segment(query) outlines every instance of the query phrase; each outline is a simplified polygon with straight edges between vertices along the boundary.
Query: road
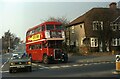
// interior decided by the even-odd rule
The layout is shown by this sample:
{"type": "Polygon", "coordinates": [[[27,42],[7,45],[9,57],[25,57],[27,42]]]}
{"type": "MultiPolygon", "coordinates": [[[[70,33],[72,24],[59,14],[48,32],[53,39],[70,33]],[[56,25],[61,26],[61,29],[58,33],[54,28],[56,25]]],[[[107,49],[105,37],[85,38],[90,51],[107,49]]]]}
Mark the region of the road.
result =
{"type": "Polygon", "coordinates": [[[104,56],[100,57],[98,56],[99,57],[93,56],[71,56],[69,57],[69,61],[68,63],[64,63],[50,64],[46,65],[39,62],[36,62],[32,63],[32,72],[27,72],[23,71],[22,73],[22,71],[15,73],[10,74],[8,70],[9,68],[8,59],[9,61],[9,55],[3,55],[2,57],[2,61],[3,61],[1,66],[2,70],[1,69],[2,77],[119,77],[119,75],[116,75],[112,73],[115,71],[115,61],[114,57],[116,56],[112,55],[114,56],[104,56]]]}

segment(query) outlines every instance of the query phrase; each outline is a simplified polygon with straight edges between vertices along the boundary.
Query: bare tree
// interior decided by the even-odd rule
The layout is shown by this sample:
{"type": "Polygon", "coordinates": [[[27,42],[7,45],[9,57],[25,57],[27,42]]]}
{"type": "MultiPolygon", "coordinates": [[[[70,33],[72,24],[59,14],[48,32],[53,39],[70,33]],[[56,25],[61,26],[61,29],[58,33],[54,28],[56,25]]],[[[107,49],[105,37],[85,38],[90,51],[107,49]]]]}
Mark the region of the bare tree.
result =
{"type": "Polygon", "coordinates": [[[2,37],[2,51],[5,52],[10,52],[10,50],[14,50],[15,49],[15,45],[16,46],[19,44],[20,40],[20,38],[15,36],[15,34],[12,34],[10,31],[9,29],[7,32],[6,31],[2,37]]]}
{"type": "Polygon", "coordinates": [[[46,21],[54,21],[61,22],[65,28],[69,23],[70,21],[65,17],[56,17],[58,18],[53,17],[49,17],[46,21]]]}

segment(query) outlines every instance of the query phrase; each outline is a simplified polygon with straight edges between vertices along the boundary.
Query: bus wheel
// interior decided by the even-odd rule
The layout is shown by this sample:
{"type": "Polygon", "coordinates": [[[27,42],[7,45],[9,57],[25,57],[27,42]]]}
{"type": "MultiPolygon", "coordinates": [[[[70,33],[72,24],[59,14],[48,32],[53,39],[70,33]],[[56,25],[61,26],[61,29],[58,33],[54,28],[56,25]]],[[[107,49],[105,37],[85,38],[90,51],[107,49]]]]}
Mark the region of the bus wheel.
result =
{"type": "Polygon", "coordinates": [[[48,56],[46,55],[44,55],[43,58],[43,62],[44,64],[48,64],[49,62],[48,56]]]}
{"type": "Polygon", "coordinates": [[[63,63],[67,63],[68,62],[68,58],[67,57],[65,58],[64,59],[63,63]]]}
{"type": "Polygon", "coordinates": [[[65,54],[63,63],[67,63],[68,61],[68,56],[69,55],[65,54]]]}

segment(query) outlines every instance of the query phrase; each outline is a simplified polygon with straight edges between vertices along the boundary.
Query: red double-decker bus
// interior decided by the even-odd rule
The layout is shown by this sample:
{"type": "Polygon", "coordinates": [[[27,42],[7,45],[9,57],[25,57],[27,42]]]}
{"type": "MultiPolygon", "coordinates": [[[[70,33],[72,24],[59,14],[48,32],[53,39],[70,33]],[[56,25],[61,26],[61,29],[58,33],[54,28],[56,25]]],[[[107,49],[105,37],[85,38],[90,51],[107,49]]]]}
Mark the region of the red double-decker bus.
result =
{"type": "Polygon", "coordinates": [[[33,61],[34,60],[38,60],[46,64],[49,63],[53,62],[54,61],[60,61],[67,62],[68,60],[68,56],[66,52],[64,52],[62,48],[63,48],[63,42],[65,39],[65,35],[63,27],[61,22],[56,22],[52,21],[50,22],[45,22],[41,24],[29,29],[26,34],[26,51],[33,61]]]}

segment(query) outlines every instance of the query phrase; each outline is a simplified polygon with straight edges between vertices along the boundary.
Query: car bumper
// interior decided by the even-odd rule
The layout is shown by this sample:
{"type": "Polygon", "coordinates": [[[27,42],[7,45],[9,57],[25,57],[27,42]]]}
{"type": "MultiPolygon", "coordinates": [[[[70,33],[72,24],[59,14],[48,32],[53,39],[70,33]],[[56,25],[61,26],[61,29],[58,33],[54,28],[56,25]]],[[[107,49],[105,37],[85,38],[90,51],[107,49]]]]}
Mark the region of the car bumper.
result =
{"type": "Polygon", "coordinates": [[[31,65],[16,65],[14,66],[10,66],[10,68],[17,68],[15,69],[20,68],[24,68],[31,67],[31,65]]]}

